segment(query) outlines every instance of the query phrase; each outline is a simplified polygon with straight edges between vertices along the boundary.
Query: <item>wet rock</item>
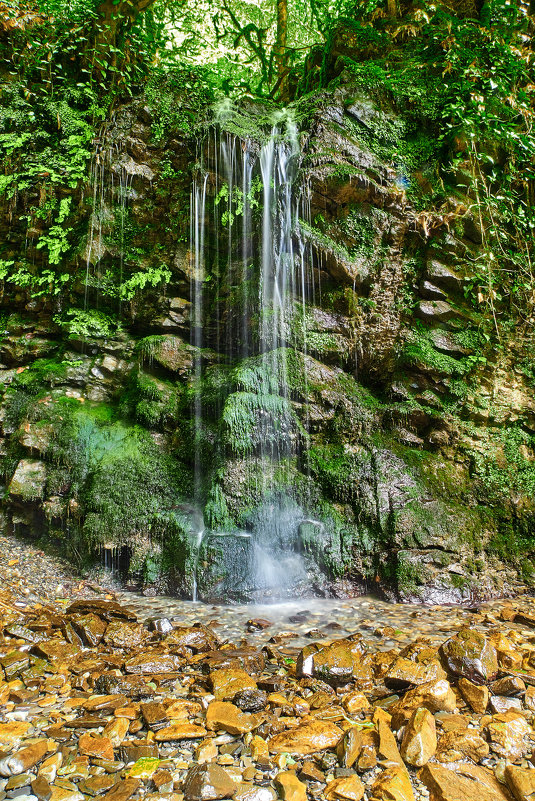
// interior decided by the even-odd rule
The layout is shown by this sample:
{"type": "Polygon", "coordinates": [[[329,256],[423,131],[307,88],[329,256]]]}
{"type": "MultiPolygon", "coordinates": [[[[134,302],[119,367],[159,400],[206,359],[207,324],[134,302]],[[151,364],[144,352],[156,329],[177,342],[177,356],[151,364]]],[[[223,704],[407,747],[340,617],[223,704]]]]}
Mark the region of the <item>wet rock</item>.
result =
{"type": "Polygon", "coordinates": [[[141,714],[148,728],[156,730],[164,727],[168,721],[168,715],[163,705],[159,702],[149,702],[147,703],[141,703],[140,708],[141,714]]]}
{"type": "Polygon", "coordinates": [[[532,731],[522,714],[514,711],[510,711],[503,714],[494,715],[486,725],[483,731],[489,741],[491,749],[499,755],[512,759],[518,759],[527,754],[530,748],[529,744],[526,740],[528,734],[532,731]]]}
{"type": "Polygon", "coordinates": [[[448,673],[466,678],[476,684],[481,684],[495,679],[498,672],[498,663],[496,650],[493,644],[482,634],[474,629],[464,628],[454,637],[449,640],[440,647],[440,653],[448,673]]]}
{"type": "Polygon", "coordinates": [[[234,801],[274,801],[277,797],[276,793],[271,787],[267,787],[243,783],[238,785],[238,786],[233,796],[234,801]]]}
{"type": "Polygon", "coordinates": [[[129,674],[145,674],[160,675],[168,673],[177,673],[184,663],[184,660],[173,654],[152,651],[146,653],[140,654],[129,659],[125,663],[125,671],[129,674]]]}
{"type": "Polygon", "coordinates": [[[257,690],[256,682],[243,670],[235,668],[233,669],[225,669],[213,671],[210,675],[210,679],[213,693],[216,699],[223,701],[232,699],[238,692],[246,690],[257,690]]]}
{"type": "Polygon", "coordinates": [[[32,792],[36,797],[40,801],[49,801],[52,794],[52,789],[48,781],[42,776],[37,776],[32,780],[31,785],[32,792]]]}
{"type": "Polygon", "coordinates": [[[267,694],[263,691],[256,689],[245,689],[239,691],[232,699],[233,703],[243,711],[256,712],[263,710],[267,706],[268,700],[267,694]]]}
{"type": "Polygon", "coordinates": [[[218,755],[218,750],[217,746],[212,739],[205,739],[195,748],[195,759],[198,764],[202,764],[213,761],[218,755]]]}
{"type": "Polygon", "coordinates": [[[7,776],[21,774],[37,765],[44,757],[48,750],[47,740],[41,740],[18,751],[15,754],[0,761],[0,775],[7,776]]]}
{"type": "Polygon", "coordinates": [[[520,677],[506,676],[496,681],[489,685],[489,690],[493,695],[502,696],[515,696],[524,694],[526,690],[526,686],[524,682],[520,677]]]}
{"type": "Polygon", "coordinates": [[[404,697],[392,705],[389,710],[393,718],[393,727],[397,728],[409,719],[415,708],[424,707],[431,712],[453,712],[456,707],[456,700],[455,695],[448,681],[444,680],[438,680],[417,687],[407,692],[404,697]]]}
{"type": "Polygon", "coordinates": [[[129,798],[136,793],[140,786],[139,780],[131,777],[119,781],[108,791],[101,797],[107,801],[128,801],[129,798]]]}
{"type": "Polygon", "coordinates": [[[489,704],[492,712],[496,714],[502,714],[508,711],[513,710],[521,711],[522,707],[522,703],[520,698],[497,696],[491,696],[489,704]]]}
{"type": "Polygon", "coordinates": [[[156,741],[161,742],[186,739],[195,739],[205,737],[208,731],[202,726],[195,724],[186,722],[182,723],[178,723],[173,723],[155,732],[155,737],[156,741]]]}
{"type": "Polygon", "coordinates": [[[188,801],[215,801],[218,799],[231,798],[236,790],[236,786],[228,774],[223,768],[216,764],[211,763],[209,764],[192,766],[188,771],[183,787],[184,798],[188,801]]]}
{"type": "Polygon", "coordinates": [[[130,776],[139,779],[150,779],[160,766],[161,760],[157,758],[145,757],[136,761],[133,766],[129,769],[128,774],[130,776]]]}
{"type": "Polygon", "coordinates": [[[279,792],[280,797],[286,801],[307,801],[307,796],[306,785],[298,779],[295,773],[291,771],[284,771],[277,774],[274,780],[275,786],[279,792]]]}
{"type": "Polygon", "coordinates": [[[401,755],[405,762],[415,767],[420,767],[427,763],[434,754],[437,747],[436,727],[433,715],[426,708],[418,708],[413,713],[406,727],[400,748],[401,755]]]}
{"type": "Polygon", "coordinates": [[[189,648],[195,653],[200,653],[209,652],[215,650],[218,645],[218,640],[211,630],[204,626],[193,626],[191,627],[179,627],[174,629],[165,639],[166,645],[170,648],[189,648]]]}
{"type": "Polygon", "coordinates": [[[511,791],[516,801],[533,801],[535,798],[535,771],[518,767],[508,764],[505,768],[504,775],[507,785],[511,791]]]}
{"type": "Polygon", "coordinates": [[[66,615],[84,615],[93,613],[105,620],[110,621],[115,618],[123,619],[129,621],[136,621],[137,617],[134,612],[114,601],[94,599],[85,599],[76,601],[69,606],[66,611],[66,615]]]}
{"type": "Polygon", "coordinates": [[[440,739],[435,757],[437,761],[444,763],[456,762],[462,759],[468,758],[477,763],[482,759],[488,756],[489,752],[489,746],[481,737],[477,732],[471,729],[467,729],[463,731],[452,731],[445,733],[440,739]]]}
{"type": "Polygon", "coordinates": [[[222,729],[232,734],[241,734],[249,732],[257,728],[264,719],[261,714],[254,714],[243,712],[236,706],[229,702],[215,701],[209,704],[206,714],[206,724],[208,728],[217,729],[222,729]]]}
{"type": "Polygon", "coordinates": [[[11,497],[26,502],[33,501],[44,497],[47,478],[45,462],[33,459],[24,459],[19,461],[8,487],[8,492],[11,497]]]}
{"type": "Polygon", "coordinates": [[[251,632],[263,630],[270,627],[273,624],[268,620],[259,618],[255,618],[247,621],[247,630],[251,632]]]}
{"type": "Polygon", "coordinates": [[[420,770],[418,776],[429,790],[432,801],[470,801],[509,801],[508,797],[491,772],[477,766],[463,766],[463,768],[449,769],[435,763],[429,763],[420,770]]]}
{"type": "Polygon", "coordinates": [[[312,761],[305,760],[301,768],[299,775],[302,781],[310,781],[314,782],[325,783],[325,776],[316,766],[312,761]]]}
{"type": "Polygon", "coordinates": [[[157,758],[159,754],[158,746],[154,742],[144,741],[140,741],[136,742],[131,742],[123,743],[121,750],[122,759],[126,762],[136,762],[140,759],[145,758],[157,758]]]}
{"type": "Polygon", "coordinates": [[[352,727],[347,731],[337,747],[337,753],[341,766],[345,768],[350,768],[354,766],[359,772],[374,768],[377,762],[377,753],[379,742],[379,738],[376,730],[364,729],[357,727],[352,727]]]}
{"type": "Polygon", "coordinates": [[[106,631],[107,626],[106,622],[96,615],[91,613],[84,615],[74,615],[69,618],[74,629],[80,636],[84,644],[91,648],[96,647],[101,641],[106,631]]]}
{"type": "Polygon", "coordinates": [[[410,687],[420,685],[438,679],[446,679],[446,674],[437,661],[429,664],[424,665],[402,657],[398,657],[388,669],[383,678],[386,686],[390,689],[397,691],[406,689],[410,687]]]}
{"type": "Polygon", "coordinates": [[[139,646],[146,642],[151,636],[142,624],[127,621],[117,620],[112,620],[108,625],[104,637],[104,641],[109,645],[115,648],[126,649],[131,649],[139,646]]]}
{"type": "MultiPolygon", "coordinates": [[[[226,649],[223,651],[211,651],[202,655],[202,670],[209,674],[213,671],[223,669],[236,668],[240,668],[244,670],[250,675],[257,675],[263,672],[265,665],[265,659],[263,653],[246,647],[242,649],[226,649]]],[[[267,691],[267,687],[258,683],[259,688],[267,691]]]]}
{"type": "Polygon", "coordinates": [[[133,699],[146,697],[154,694],[154,687],[149,686],[144,678],[138,675],[122,676],[115,673],[105,673],[98,677],[95,683],[95,689],[99,692],[105,694],[123,694],[133,699]]]}
{"type": "Polygon", "coordinates": [[[483,685],[477,685],[465,678],[460,678],[458,684],[459,690],[463,698],[469,705],[473,711],[479,714],[484,714],[487,708],[489,699],[489,691],[487,687],[483,685]]]}
{"type": "Polygon", "coordinates": [[[102,774],[104,775],[93,776],[79,783],[79,787],[80,791],[86,794],[94,797],[100,795],[109,790],[113,787],[117,780],[116,776],[112,774],[102,774]]]}
{"type": "Polygon", "coordinates": [[[91,757],[95,757],[109,760],[113,760],[114,756],[113,744],[109,738],[94,736],[89,733],[82,734],[78,742],[78,746],[81,753],[91,757]]]}
{"type": "Polygon", "coordinates": [[[372,785],[370,793],[370,801],[414,801],[414,795],[409,775],[405,767],[395,763],[389,763],[372,785]]]}
{"type": "Polygon", "coordinates": [[[0,723],[0,746],[11,747],[28,733],[31,725],[28,721],[15,721],[14,722],[0,723]]]}
{"type": "Polygon", "coordinates": [[[276,754],[285,752],[298,755],[306,755],[336,747],[343,735],[342,730],[334,724],[327,721],[311,720],[303,723],[289,731],[278,734],[271,738],[269,742],[269,750],[276,754]]]}
{"type": "Polygon", "coordinates": [[[148,621],[148,629],[162,635],[166,635],[173,631],[173,627],[171,621],[167,618],[154,618],[148,621]]]}

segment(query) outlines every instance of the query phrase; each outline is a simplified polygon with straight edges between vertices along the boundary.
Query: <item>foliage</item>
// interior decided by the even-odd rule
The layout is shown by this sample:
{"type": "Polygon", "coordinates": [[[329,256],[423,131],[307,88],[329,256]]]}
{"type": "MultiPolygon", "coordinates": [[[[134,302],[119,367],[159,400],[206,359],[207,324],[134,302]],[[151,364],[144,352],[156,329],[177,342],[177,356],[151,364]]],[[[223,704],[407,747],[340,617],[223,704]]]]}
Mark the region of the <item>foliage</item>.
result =
{"type": "Polygon", "coordinates": [[[108,338],[116,334],[120,327],[119,322],[103,312],[95,310],[70,309],[66,313],[54,316],[54,320],[71,338],[108,338]]]}

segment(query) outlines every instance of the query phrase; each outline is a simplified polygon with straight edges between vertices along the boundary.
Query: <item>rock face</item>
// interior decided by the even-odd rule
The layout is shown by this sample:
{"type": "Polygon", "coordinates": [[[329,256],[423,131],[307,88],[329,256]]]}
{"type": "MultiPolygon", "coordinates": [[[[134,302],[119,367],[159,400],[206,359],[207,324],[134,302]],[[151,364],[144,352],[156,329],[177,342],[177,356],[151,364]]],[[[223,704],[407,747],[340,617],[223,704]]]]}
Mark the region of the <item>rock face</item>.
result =
{"type": "MultiPolygon", "coordinates": [[[[5,526],[62,537],[73,550],[91,552],[146,589],[216,600],[254,600],[258,595],[313,592],[334,596],[355,594],[377,584],[394,598],[455,603],[498,595],[514,588],[517,572],[503,560],[524,546],[523,533],[532,527],[535,412],[529,353],[512,340],[498,350],[492,327],[485,327],[472,267],[485,257],[470,185],[455,183],[438,208],[426,209],[429,163],[414,164],[432,143],[415,121],[413,103],[394,103],[387,83],[367,92],[353,70],[336,68],[336,84],[309,97],[292,197],[306,189],[307,219],[293,226],[292,307],[280,331],[262,332],[258,312],[262,194],[259,153],[272,127],[268,111],[244,99],[222,122],[201,100],[187,135],[178,123],[191,98],[168,87],[160,99],[141,96],[115,108],[96,160],[102,167],[98,192],[91,178],[61,189],[70,205],[69,244],[58,273],[74,278],[57,309],[53,293],[37,296],[6,281],[0,301],[3,334],[0,346],[0,448],[6,475],[5,526]],[[251,167],[251,190],[233,212],[225,193],[226,179],[213,147],[233,148],[232,163],[239,166],[245,151],[251,167]],[[189,236],[189,201],[198,154],[203,167],[203,269],[189,236]],[[194,502],[194,473],[203,471],[203,498],[194,502]],[[177,108],[175,123],[161,121],[162,108],[177,108]],[[200,134],[210,115],[214,124],[210,138],[200,134]],[[260,569],[259,552],[276,557],[260,569]],[[123,271],[127,282],[122,296],[116,284],[123,271]],[[203,148],[191,133],[197,121],[203,148]],[[400,168],[400,152],[411,156],[400,168]],[[99,197],[98,209],[86,198],[99,197]]],[[[35,188],[6,199],[2,227],[6,264],[47,263],[45,245],[52,221],[27,219],[27,208],[41,208],[43,195],[35,188]]],[[[349,24],[338,31],[324,65],[367,62],[349,24]]],[[[340,685],[351,673],[350,657],[317,656],[315,674],[340,685]]],[[[434,161],[432,184],[441,186],[446,171],[434,161]]]]}

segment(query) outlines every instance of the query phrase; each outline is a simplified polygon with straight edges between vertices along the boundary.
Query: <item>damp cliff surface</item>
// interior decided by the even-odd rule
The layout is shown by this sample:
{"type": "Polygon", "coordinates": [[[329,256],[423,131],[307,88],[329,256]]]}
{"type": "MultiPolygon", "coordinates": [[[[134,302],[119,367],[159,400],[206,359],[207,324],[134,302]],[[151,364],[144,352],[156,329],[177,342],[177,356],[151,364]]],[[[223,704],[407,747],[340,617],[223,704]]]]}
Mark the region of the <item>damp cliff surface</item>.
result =
{"type": "MultiPolygon", "coordinates": [[[[4,525],[59,540],[78,558],[100,554],[145,590],[229,601],[285,594],[351,595],[372,588],[406,599],[452,602],[512,592],[520,579],[529,581],[533,519],[535,406],[529,352],[522,337],[498,340],[473,299],[474,267],[484,247],[481,219],[475,214],[470,177],[460,177],[441,214],[424,210],[434,164],[423,132],[383,95],[367,88],[355,70],[337,68],[334,82],[284,110],[255,102],[203,104],[192,117],[187,92],[168,86],[118,107],[93,148],[90,180],[77,183],[65,197],[75,214],[76,244],[69,257],[80,278],[67,297],[37,297],[6,282],[2,299],[2,444],[6,485],[4,525]],[[178,111],[171,119],[162,116],[163,98],[178,111]],[[108,289],[116,279],[127,289],[115,295],[108,289]]],[[[47,199],[29,196],[6,203],[4,259],[43,268],[43,247],[51,221],[27,209],[43,209],[47,199]]],[[[331,46],[350,52],[346,31],[331,46]]]]}

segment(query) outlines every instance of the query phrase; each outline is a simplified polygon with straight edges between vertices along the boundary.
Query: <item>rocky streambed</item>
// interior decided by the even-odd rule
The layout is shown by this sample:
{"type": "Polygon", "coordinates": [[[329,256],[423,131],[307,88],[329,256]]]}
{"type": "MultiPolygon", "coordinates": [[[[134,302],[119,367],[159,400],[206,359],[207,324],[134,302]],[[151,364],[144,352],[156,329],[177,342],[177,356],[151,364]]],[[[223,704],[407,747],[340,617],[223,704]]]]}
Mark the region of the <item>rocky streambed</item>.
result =
{"type": "Polygon", "coordinates": [[[349,603],[301,610],[271,607],[271,617],[245,617],[249,609],[170,604],[163,599],[127,598],[99,591],[97,586],[75,581],[45,599],[38,583],[44,579],[35,565],[40,557],[33,553],[35,586],[30,588],[24,560],[13,548],[1,555],[6,577],[0,601],[0,797],[28,801],[85,801],[100,796],[107,801],[162,797],[170,801],[255,801],[325,799],[329,801],[406,801],[418,798],[440,801],[532,801],[535,791],[535,632],[535,603],[529,598],[487,604],[477,609],[416,608],[389,606],[367,598],[355,601],[352,627],[349,603]]]}

